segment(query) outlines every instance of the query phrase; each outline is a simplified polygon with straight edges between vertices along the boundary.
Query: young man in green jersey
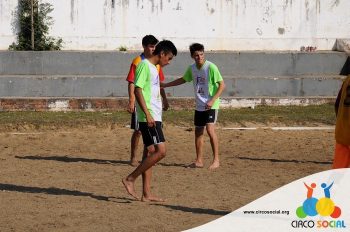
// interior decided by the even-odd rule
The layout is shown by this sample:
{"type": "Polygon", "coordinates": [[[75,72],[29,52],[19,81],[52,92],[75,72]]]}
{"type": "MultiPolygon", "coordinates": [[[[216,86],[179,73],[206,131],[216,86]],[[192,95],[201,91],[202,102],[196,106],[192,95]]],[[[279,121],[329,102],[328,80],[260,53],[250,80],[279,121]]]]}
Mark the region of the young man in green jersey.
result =
{"type": "Polygon", "coordinates": [[[209,168],[211,170],[218,168],[220,166],[218,140],[215,130],[215,125],[217,118],[220,101],[219,98],[225,87],[223,79],[216,65],[205,59],[204,50],[204,46],[198,43],[194,43],[189,47],[192,59],[196,62],[188,67],[183,77],[165,84],[161,84],[162,87],[167,87],[176,86],[188,82],[193,82],[196,103],[196,107],[194,119],[195,129],[195,136],[196,158],[195,162],[189,165],[189,167],[200,168],[204,166],[203,159],[204,127],[209,135],[213,154],[213,161],[209,168]]]}
{"type": "Polygon", "coordinates": [[[166,152],[165,139],[162,130],[162,103],[160,91],[159,71],[158,73],[157,65],[163,67],[169,64],[173,57],[177,55],[177,49],[171,41],[163,40],[157,44],[152,57],[143,60],[136,68],[135,89],[135,94],[137,102],[137,114],[139,122],[139,128],[142,134],[144,145],[148,151],[147,155],[143,159],[140,165],[130,174],[125,178],[122,181],[128,193],[133,197],[138,200],[140,199],[135,191],[134,185],[138,176],[142,175],[143,183],[143,192],[141,200],[144,201],[164,201],[162,199],[152,195],[150,184],[152,172],[152,166],[165,157],[166,152]]]}
{"type": "MultiPolygon", "coordinates": [[[[135,103],[136,100],[134,92],[135,88],[134,82],[135,80],[136,66],[143,60],[152,57],[153,52],[155,49],[156,45],[159,41],[152,35],[147,35],[142,38],[143,53],[138,56],[132,61],[128,75],[126,79],[128,82],[128,89],[129,99],[128,110],[131,114],[131,122],[130,127],[133,131],[131,138],[131,144],[130,165],[136,167],[139,163],[136,157],[137,149],[140,137],[141,137],[141,133],[139,129],[135,103]]],[[[161,94],[163,101],[163,106],[164,110],[167,110],[169,106],[164,90],[165,89],[161,89],[161,94]]],[[[163,72],[160,66],[158,64],[157,68],[159,73],[159,77],[161,82],[165,80],[163,72]]],[[[143,153],[147,152],[147,150],[144,150],[143,153]]]]}

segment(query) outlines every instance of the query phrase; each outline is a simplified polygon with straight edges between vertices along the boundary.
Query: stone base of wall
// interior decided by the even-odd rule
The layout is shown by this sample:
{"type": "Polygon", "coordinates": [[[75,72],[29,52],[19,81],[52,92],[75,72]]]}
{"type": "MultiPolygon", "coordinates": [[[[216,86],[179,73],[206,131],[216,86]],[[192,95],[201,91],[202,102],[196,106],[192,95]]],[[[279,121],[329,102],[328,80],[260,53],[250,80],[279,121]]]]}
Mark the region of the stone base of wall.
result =
{"type": "MultiPolygon", "coordinates": [[[[121,110],[127,110],[128,100],[127,98],[0,98],[0,111],[98,111],[121,110]]],[[[270,105],[274,106],[289,105],[309,105],[332,104],[334,103],[335,99],[334,97],[326,97],[322,98],[318,97],[312,98],[311,97],[305,98],[270,98],[264,97],[258,98],[223,98],[221,101],[221,108],[232,108],[249,107],[253,108],[260,105],[270,105]]],[[[186,109],[193,109],[195,102],[193,98],[170,98],[168,99],[171,109],[175,110],[186,109]]]]}

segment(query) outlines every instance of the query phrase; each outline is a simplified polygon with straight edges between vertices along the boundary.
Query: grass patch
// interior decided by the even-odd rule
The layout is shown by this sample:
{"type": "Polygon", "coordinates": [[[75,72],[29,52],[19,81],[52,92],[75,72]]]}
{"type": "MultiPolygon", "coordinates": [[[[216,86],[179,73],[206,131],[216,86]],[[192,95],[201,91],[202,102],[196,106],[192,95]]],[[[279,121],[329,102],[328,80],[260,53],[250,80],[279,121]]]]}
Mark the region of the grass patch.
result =
{"type": "Polygon", "coordinates": [[[54,127],[58,128],[63,127],[72,127],[95,126],[104,126],[114,124],[126,124],[130,119],[130,115],[126,112],[62,112],[29,112],[0,112],[0,126],[9,128],[10,127],[15,128],[17,127],[28,126],[36,128],[49,127],[54,127]]]}
{"type": "Polygon", "coordinates": [[[253,109],[249,108],[232,109],[222,110],[219,114],[219,121],[225,124],[234,123],[245,124],[243,123],[250,122],[268,124],[298,125],[317,124],[322,124],[335,125],[335,119],[334,106],[329,104],[324,105],[300,106],[258,106],[253,109]]]}
{"type": "MultiPolygon", "coordinates": [[[[323,124],[334,125],[335,121],[334,106],[327,104],[316,106],[259,106],[254,109],[249,108],[229,109],[224,109],[220,110],[218,122],[224,125],[235,124],[240,124],[244,126],[246,122],[263,124],[298,125],[323,124]]],[[[115,111],[113,112],[0,112],[0,126],[3,128],[11,128],[15,129],[19,127],[28,126],[36,128],[51,127],[57,128],[66,127],[100,126],[100,127],[115,125],[125,126],[130,124],[130,114],[125,111],[115,111]]],[[[192,126],[193,122],[194,110],[187,110],[173,111],[171,110],[164,112],[163,118],[165,123],[184,126],[192,126]]]]}

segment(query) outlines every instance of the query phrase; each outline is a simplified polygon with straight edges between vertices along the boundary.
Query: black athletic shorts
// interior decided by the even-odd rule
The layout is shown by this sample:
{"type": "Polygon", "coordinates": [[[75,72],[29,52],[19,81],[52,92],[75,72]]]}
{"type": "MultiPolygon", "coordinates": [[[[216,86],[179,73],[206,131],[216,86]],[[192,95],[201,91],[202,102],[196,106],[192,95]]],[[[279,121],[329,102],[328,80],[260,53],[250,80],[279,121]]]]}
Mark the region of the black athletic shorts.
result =
{"type": "Polygon", "coordinates": [[[203,111],[196,111],[195,110],[194,121],[195,126],[199,127],[203,127],[207,125],[205,124],[212,123],[216,123],[218,114],[218,110],[216,109],[209,109],[211,110],[203,111]]]}
{"type": "Polygon", "coordinates": [[[145,122],[139,122],[139,128],[142,134],[143,142],[146,147],[153,145],[159,144],[165,142],[165,140],[162,129],[162,122],[158,121],[154,122],[156,123],[155,127],[148,127],[147,123],[145,122]]]}
{"type": "Polygon", "coordinates": [[[139,124],[136,111],[136,106],[134,110],[134,111],[131,116],[131,121],[130,128],[134,130],[139,130],[139,124]]]}

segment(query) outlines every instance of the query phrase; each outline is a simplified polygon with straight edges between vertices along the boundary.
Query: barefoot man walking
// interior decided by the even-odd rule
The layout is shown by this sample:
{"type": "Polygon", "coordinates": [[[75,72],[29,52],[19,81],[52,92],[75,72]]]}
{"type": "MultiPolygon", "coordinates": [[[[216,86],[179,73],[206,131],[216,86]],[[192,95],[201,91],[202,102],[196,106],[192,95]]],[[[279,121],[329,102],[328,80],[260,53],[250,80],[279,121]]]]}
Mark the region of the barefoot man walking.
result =
{"type": "Polygon", "coordinates": [[[163,201],[165,200],[152,195],[150,186],[152,171],[151,167],[165,157],[166,153],[165,139],[162,130],[162,102],[160,92],[160,87],[159,74],[156,65],[163,67],[169,64],[173,57],[177,55],[177,49],[171,41],[163,40],[157,44],[152,57],[144,60],[136,67],[135,93],[137,104],[137,111],[139,122],[139,126],[142,136],[144,145],[148,151],[147,155],[143,159],[140,165],[130,174],[125,178],[122,181],[128,193],[137,200],[140,200],[134,186],[136,180],[141,174],[143,181],[143,191],[141,201],[163,201]]]}

